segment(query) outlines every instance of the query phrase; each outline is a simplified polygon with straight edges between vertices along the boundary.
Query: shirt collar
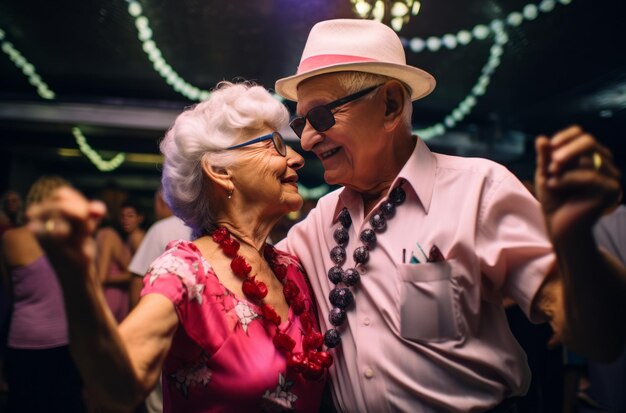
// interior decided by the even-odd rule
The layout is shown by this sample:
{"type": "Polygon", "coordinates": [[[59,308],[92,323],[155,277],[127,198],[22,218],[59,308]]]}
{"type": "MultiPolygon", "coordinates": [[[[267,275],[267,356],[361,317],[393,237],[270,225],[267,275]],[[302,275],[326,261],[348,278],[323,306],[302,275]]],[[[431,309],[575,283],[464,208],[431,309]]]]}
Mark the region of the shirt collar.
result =
{"type": "MultiPolygon", "coordinates": [[[[416,144],[412,154],[392,184],[388,193],[400,184],[401,180],[405,180],[405,189],[410,186],[414,190],[424,209],[425,213],[428,213],[432,197],[437,167],[437,161],[435,156],[420,138],[416,137],[416,144]]],[[[355,191],[345,187],[340,191],[333,216],[333,224],[337,222],[339,214],[344,207],[351,209],[358,207],[358,203],[362,201],[360,195],[355,191]]]]}

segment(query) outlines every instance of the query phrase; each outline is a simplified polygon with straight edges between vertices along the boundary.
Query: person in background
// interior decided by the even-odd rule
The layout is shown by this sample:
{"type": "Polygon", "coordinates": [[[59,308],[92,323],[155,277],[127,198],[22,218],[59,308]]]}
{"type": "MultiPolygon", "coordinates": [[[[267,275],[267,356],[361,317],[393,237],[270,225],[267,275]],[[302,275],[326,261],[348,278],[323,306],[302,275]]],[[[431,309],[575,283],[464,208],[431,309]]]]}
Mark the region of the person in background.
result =
{"type": "MultiPolygon", "coordinates": [[[[587,361],[587,377],[589,381],[589,387],[586,392],[592,402],[579,407],[578,413],[604,412],[609,413],[626,413],[626,346],[617,359],[609,363],[600,363],[592,361],[587,361]]],[[[619,205],[614,211],[602,217],[594,227],[594,235],[598,245],[622,263],[626,264],[626,205],[619,205]]],[[[625,325],[620,328],[626,329],[625,325]]]]}
{"type": "Polygon", "coordinates": [[[317,328],[310,291],[297,259],[265,243],[274,224],[284,215],[301,207],[303,202],[297,188],[298,174],[304,159],[286,145],[279,131],[290,119],[286,108],[261,86],[221,82],[208,99],[181,114],[160,144],[164,159],[162,183],[164,196],[172,210],[192,229],[193,242],[181,240],[170,243],[167,250],[153,262],[145,276],[142,296],[135,308],[118,327],[106,308],[90,254],[91,235],[105,210],[102,203],[88,201],[75,191],[60,189],[48,203],[30,211],[32,230],[38,234],[58,275],[65,296],[72,354],[92,399],[105,410],[129,410],[144,399],[162,374],[164,412],[234,412],[273,411],[318,412],[327,369],[333,362],[329,354],[321,350],[322,336],[317,328]]]}
{"type": "Polygon", "coordinates": [[[429,94],[435,87],[435,79],[423,70],[407,65],[402,43],[393,29],[372,20],[341,19],[320,22],[311,29],[296,74],[276,81],[275,89],[281,96],[297,102],[296,116],[290,123],[304,150],[311,151],[322,161],[326,183],[345,186],[321,198],[305,220],[295,225],[278,247],[299,257],[310,279],[327,348],[335,348],[336,361],[329,371],[334,405],[344,412],[515,412],[516,397],[525,394],[530,380],[526,357],[509,330],[502,301],[506,295],[514,300],[532,321],[548,321],[566,344],[589,356],[604,360],[616,357],[623,348],[626,321],[622,293],[626,270],[597,248],[591,232],[594,222],[619,199],[619,173],[612,163],[612,155],[593,136],[576,126],[536,140],[537,159],[536,188],[540,204],[506,168],[488,160],[440,155],[430,151],[422,139],[412,134],[412,102],[429,94]]]}
{"type": "Polygon", "coordinates": [[[126,201],[121,205],[120,220],[120,225],[124,234],[125,243],[129,250],[131,257],[135,254],[144,237],[146,232],[142,227],[142,223],[144,222],[144,216],[138,203],[131,201],[126,201]]]}
{"type": "Polygon", "coordinates": [[[0,215],[0,236],[8,229],[20,226],[23,222],[23,211],[22,198],[18,192],[13,190],[7,190],[2,196],[0,202],[1,206],[0,215]]]}
{"type": "MultiPolygon", "coordinates": [[[[17,191],[11,190],[5,191],[0,199],[0,240],[4,231],[21,226],[23,222],[23,212],[22,197],[17,191]]],[[[5,393],[7,388],[3,367],[5,358],[7,330],[9,325],[10,311],[12,305],[10,301],[10,286],[0,283],[0,335],[3,339],[0,343],[0,394],[5,393]]]]}
{"type": "MultiPolygon", "coordinates": [[[[86,412],[80,376],[70,356],[68,330],[62,292],[53,268],[32,232],[26,226],[7,230],[2,237],[1,264],[4,281],[10,288],[13,300],[12,316],[8,333],[8,345],[6,363],[6,373],[8,385],[8,412],[86,412]]],[[[45,201],[57,189],[70,186],[69,182],[57,176],[43,176],[32,185],[26,199],[27,206],[32,206],[45,201]]]]}
{"type": "Polygon", "coordinates": [[[130,309],[134,308],[139,300],[141,288],[143,287],[143,278],[152,262],[165,251],[167,245],[173,240],[191,240],[191,228],[185,225],[181,219],[173,215],[169,207],[163,198],[162,188],[160,186],[155,193],[154,200],[154,211],[157,221],[150,227],[134,255],[128,267],[131,274],[130,297],[130,309]]]}
{"type": "Polygon", "coordinates": [[[122,321],[128,313],[130,300],[129,295],[129,288],[131,279],[128,267],[131,258],[130,250],[124,242],[118,232],[111,223],[109,217],[104,217],[99,228],[95,233],[95,267],[98,278],[103,285],[105,298],[109,308],[118,322],[122,321]]]}

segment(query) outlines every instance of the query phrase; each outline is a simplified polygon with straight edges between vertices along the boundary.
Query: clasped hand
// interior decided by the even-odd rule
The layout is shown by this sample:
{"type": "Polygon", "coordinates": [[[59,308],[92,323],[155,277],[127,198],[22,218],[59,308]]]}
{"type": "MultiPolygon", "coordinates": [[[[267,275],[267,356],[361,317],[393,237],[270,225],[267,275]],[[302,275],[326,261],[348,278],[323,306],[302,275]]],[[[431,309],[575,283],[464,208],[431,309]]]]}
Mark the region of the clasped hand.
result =
{"type": "Polygon", "coordinates": [[[537,196],[542,205],[548,231],[553,241],[563,240],[578,233],[590,231],[594,224],[602,214],[618,203],[621,198],[620,171],[614,166],[612,153],[593,137],[578,126],[572,126],[557,133],[551,138],[539,136],[535,143],[537,155],[537,166],[535,176],[535,183],[537,196]]]}

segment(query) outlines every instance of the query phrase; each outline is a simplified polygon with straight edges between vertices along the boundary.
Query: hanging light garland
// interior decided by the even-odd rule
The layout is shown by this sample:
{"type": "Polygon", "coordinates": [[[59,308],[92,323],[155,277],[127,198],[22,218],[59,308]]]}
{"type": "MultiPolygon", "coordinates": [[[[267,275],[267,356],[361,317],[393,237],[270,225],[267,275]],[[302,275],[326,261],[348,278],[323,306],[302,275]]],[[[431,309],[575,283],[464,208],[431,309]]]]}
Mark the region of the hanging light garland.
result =
{"type": "Polygon", "coordinates": [[[415,53],[419,53],[425,51],[437,52],[443,47],[452,50],[459,46],[466,46],[473,40],[484,40],[497,31],[507,26],[518,27],[525,21],[533,21],[539,16],[539,12],[546,13],[552,12],[558,3],[565,6],[571,4],[572,0],[543,0],[538,4],[528,3],[519,11],[512,12],[504,19],[494,19],[487,24],[479,24],[470,29],[465,29],[461,30],[456,33],[449,33],[439,37],[433,36],[426,38],[415,37],[410,39],[402,38],[402,41],[409,50],[415,53]]]}
{"type": "MultiPolygon", "coordinates": [[[[413,131],[426,140],[441,135],[461,121],[471,112],[480,97],[484,95],[495,71],[500,64],[500,58],[509,39],[504,26],[518,27],[525,21],[531,21],[537,18],[540,12],[551,13],[557,4],[568,5],[574,0],[543,0],[538,5],[529,3],[523,7],[521,12],[512,12],[504,20],[494,19],[487,25],[480,24],[469,30],[461,30],[455,34],[449,33],[440,37],[432,36],[426,39],[416,37],[409,40],[402,39],[404,44],[414,53],[426,51],[436,52],[443,47],[451,50],[459,46],[466,46],[474,39],[483,40],[490,36],[494,36],[494,43],[490,50],[488,61],[482,68],[481,74],[468,95],[440,122],[425,128],[413,131]]],[[[142,48],[152,63],[154,70],[176,91],[190,100],[206,100],[210,95],[209,91],[199,89],[183,79],[163,57],[160,50],[152,38],[152,30],[139,2],[135,0],[128,0],[128,13],[134,17],[139,39],[142,43],[142,48]]],[[[408,22],[409,14],[415,15],[419,12],[420,2],[407,0],[402,2],[351,0],[358,14],[382,21],[386,15],[395,30],[399,31],[403,24],[408,22]],[[400,19],[393,23],[393,18],[400,19]]],[[[34,67],[5,37],[5,32],[0,28],[0,48],[22,72],[43,99],[53,100],[56,95],[41,78],[34,67]]],[[[112,171],[121,165],[125,159],[125,153],[119,153],[107,162],[90,146],[80,128],[74,127],[72,132],[81,151],[101,172],[112,171]]],[[[274,94],[276,98],[282,101],[282,97],[274,94]]]]}
{"type": "MultiPolygon", "coordinates": [[[[143,13],[143,9],[140,3],[136,0],[127,0],[128,4],[128,12],[135,20],[135,26],[137,30],[138,39],[142,42],[142,48],[148,59],[152,62],[152,66],[159,76],[178,93],[190,100],[195,101],[205,101],[210,95],[210,91],[201,89],[193,85],[180,76],[165,59],[162,52],[153,39],[153,32],[150,26],[149,20],[143,13]]],[[[273,96],[280,101],[284,101],[282,97],[274,93],[273,96]]]]}
{"type": "Polygon", "coordinates": [[[1,49],[22,73],[27,77],[30,84],[37,89],[37,93],[44,99],[51,100],[55,98],[55,94],[50,89],[46,83],[44,82],[36,71],[35,66],[28,61],[18,50],[14,48],[13,44],[5,39],[5,32],[0,28],[0,35],[1,49]]]}
{"type": "MultiPolygon", "coordinates": [[[[41,78],[32,64],[9,42],[5,38],[5,33],[0,27],[0,47],[3,52],[8,55],[10,59],[23,74],[28,77],[29,83],[36,88],[40,97],[47,100],[53,100],[56,96],[55,94],[41,78]]],[[[125,158],[125,153],[119,153],[109,161],[106,161],[88,144],[86,139],[79,127],[74,127],[72,131],[78,146],[82,153],[101,171],[106,172],[114,170],[124,162],[125,158]]]]}
{"type": "MultiPolygon", "coordinates": [[[[540,12],[549,13],[554,9],[557,3],[569,5],[574,0],[543,0],[538,5],[531,3],[524,6],[521,12],[511,12],[505,20],[494,19],[488,25],[480,24],[470,30],[464,29],[455,34],[449,33],[440,37],[432,36],[426,39],[416,37],[409,40],[402,38],[403,43],[413,52],[418,53],[427,50],[435,52],[444,47],[451,50],[459,46],[467,46],[473,39],[484,40],[491,36],[495,39],[487,62],[483,68],[482,73],[468,95],[441,122],[419,130],[413,131],[426,140],[442,134],[462,120],[471,112],[479,97],[485,94],[488,85],[493,74],[500,63],[500,58],[508,41],[508,36],[504,29],[506,25],[517,27],[525,21],[531,21],[537,18],[540,12]]],[[[153,33],[148,18],[144,16],[141,4],[136,0],[127,0],[129,13],[135,20],[135,25],[138,31],[138,37],[142,44],[142,48],[153,65],[154,70],[176,91],[191,100],[205,100],[210,96],[210,92],[196,88],[180,76],[163,57],[162,53],[152,38],[153,33]]],[[[419,0],[404,0],[400,1],[384,0],[350,0],[357,14],[365,18],[370,18],[390,24],[397,31],[408,22],[410,15],[418,15],[421,5],[419,0]]],[[[275,99],[284,100],[278,95],[274,94],[275,99]]]]}
{"type": "Polygon", "coordinates": [[[142,43],[142,49],[152,63],[153,68],[174,90],[188,99],[194,101],[200,101],[205,100],[211,95],[209,91],[203,90],[191,84],[183,79],[164,58],[161,51],[152,38],[153,33],[149,23],[148,18],[143,15],[143,10],[141,5],[138,1],[132,0],[128,0],[128,12],[135,20],[135,26],[137,30],[139,39],[142,43]]]}
{"type": "Polygon", "coordinates": [[[126,153],[118,153],[111,159],[107,161],[103,160],[99,153],[92,148],[88,143],[86,138],[78,127],[72,127],[72,133],[78,145],[80,150],[97,168],[99,170],[103,172],[108,172],[116,169],[125,161],[126,153]]]}
{"type": "Polygon", "coordinates": [[[481,70],[481,74],[468,95],[445,117],[443,122],[438,123],[423,129],[412,131],[425,140],[444,134],[448,128],[452,128],[459,122],[463,120],[472,110],[476,104],[478,99],[485,94],[490,83],[491,77],[495,72],[496,68],[500,65],[501,57],[504,51],[504,47],[507,43],[509,39],[507,33],[503,29],[495,30],[494,43],[490,50],[489,58],[481,70]]]}
{"type": "Polygon", "coordinates": [[[432,36],[425,39],[417,37],[408,40],[402,39],[404,45],[415,54],[425,51],[435,52],[444,47],[451,50],[459,46],[467,46],[473,39],[482,40],[494,36],[494,44],[491,48],[488,60],[481,70],[481,74],[471,90],[449,114],[445,116],[443,121],[419,130],[414,130],[413,133],[418,135],[425,140],[441,135],[461,121],[472,111],[480,97],[484,95],[492,77],[500,63],[500,58],[509,39],[505,26],[518,27],[525,21],[531,21],[536,19],[540,12],[545,13],[552,12],[558,3],[565,6],[571,4],[572,0],[543,0],[538,4],[528,3],[520,11],[512,12],[504,19],[494,19],[488,25],[480,24],[475,26],[470,30],[461,30],[455,34],[449,33],[439,37],[432,36]]]}

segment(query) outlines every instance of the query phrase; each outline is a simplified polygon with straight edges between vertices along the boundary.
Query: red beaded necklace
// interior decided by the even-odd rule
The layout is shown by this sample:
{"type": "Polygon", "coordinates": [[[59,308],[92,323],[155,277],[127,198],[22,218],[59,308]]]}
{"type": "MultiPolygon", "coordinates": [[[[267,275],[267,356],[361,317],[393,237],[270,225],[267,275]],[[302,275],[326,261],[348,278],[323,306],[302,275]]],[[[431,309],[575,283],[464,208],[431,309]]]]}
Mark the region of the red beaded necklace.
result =
{"type": "Polygon", "coordinates": [[[220,247],[227,257],[232,258],[230,267],[236,276],[243,279],[242,289],[247,299],[258,304],[261,309],[261,316],[268,323],[276,326],[276,332],[272,340],[275,347],[286,357],[288,369],[300,374],[309,381],[319,380],[333,363],[333,358],[328,352],[320,350],[323,343],[323,336],[315,327],[316,321],[309,307],[308,311],[305,302],[298,287],[294,281],[287,278],[287,265],[278,262],[278,254],[274,247],[268,244],[264,248],[264,257],[283,286],[283,293],[287,303],[295,315],[299,317],[303,328],[302,352],[293,352],[296,342],[287,334],[281,331],[278,327],[281,323],[281,318],[274,308],[263,300],[268,293],[268,287],[261,281],[257,281],[255,275],[251,275],[252,268],[244,257],[237,254],[240,247],[239,241],[231,237],[230,232],[225,227],[221,226],[211,233],[211,237],[220,247]]]}

